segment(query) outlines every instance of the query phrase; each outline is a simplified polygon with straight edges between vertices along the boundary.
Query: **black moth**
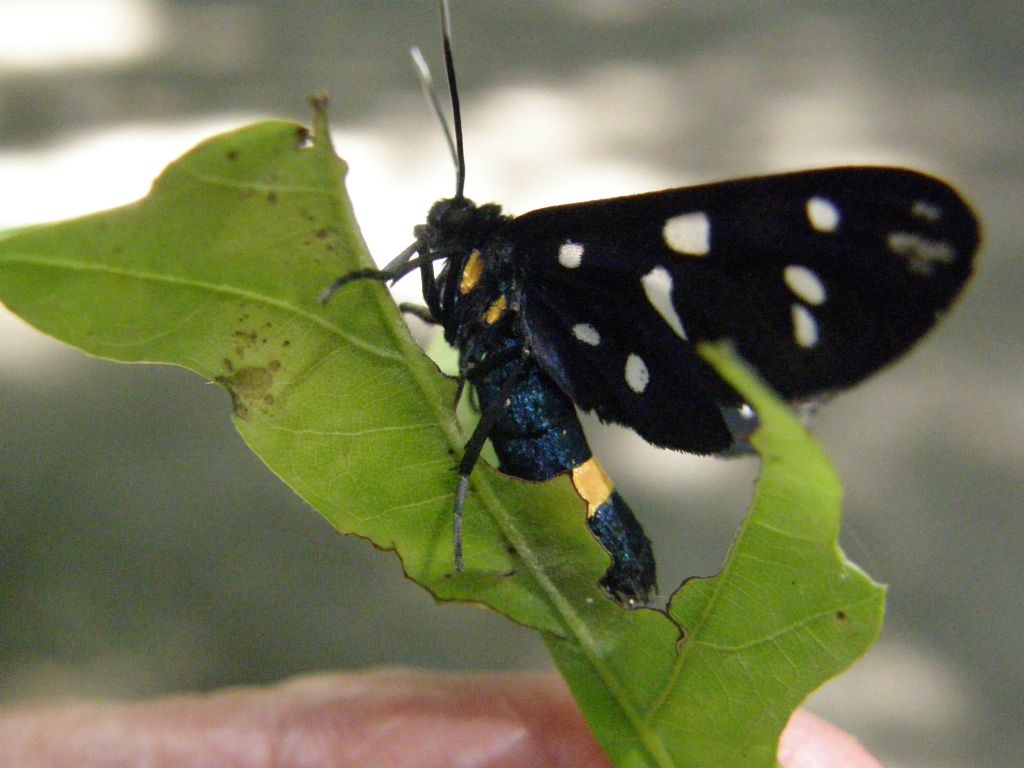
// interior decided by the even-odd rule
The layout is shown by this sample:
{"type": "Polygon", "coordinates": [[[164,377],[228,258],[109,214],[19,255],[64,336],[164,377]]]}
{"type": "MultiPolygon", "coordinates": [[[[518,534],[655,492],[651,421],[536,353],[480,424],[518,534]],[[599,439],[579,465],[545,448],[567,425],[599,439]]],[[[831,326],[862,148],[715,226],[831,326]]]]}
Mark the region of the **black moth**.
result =
{"type": "Polygon", "coordinates": [[[479,206],[463,196],[464,169],[461,123],[451,53],[447,9],[442,1],[445,57],[455,130],[456,194],[433,205],[425,224],[415,228],[415,242],[387,267],[343,275],[324,293],[323,300],[357,278],[391,281],[419,269],[426,307],[410,309],[425,320],[442,325],[447,340],[460,351],[460,375],[477,389],[482,417],[462,456],[455,508],[455,562],[462,570],[461,517],[470,474],[486,439],[491,439],[505,473],[540,481],[568,472],[588,505],[587,524],[613,559],[601,585],[626,605],[647,601],[655,589],[655,565],[650,543],[628,507],[590,452],[575,409],[594,410],[601,419],[627,425],[653,445],[706,455],[731,449],[757,418],[693,349],[697,341],[727,339],[785,399],[802,402],[856,383],[906,352],[952,303],[969,278],[979,235],[977,220],[956,191],[941,181],[911,170],[875,167],[844,167],[738,180],[541,209],[513,218],[493,204],[479,206]],[[433,262],[444,262],[435,277],[433,262]]]}

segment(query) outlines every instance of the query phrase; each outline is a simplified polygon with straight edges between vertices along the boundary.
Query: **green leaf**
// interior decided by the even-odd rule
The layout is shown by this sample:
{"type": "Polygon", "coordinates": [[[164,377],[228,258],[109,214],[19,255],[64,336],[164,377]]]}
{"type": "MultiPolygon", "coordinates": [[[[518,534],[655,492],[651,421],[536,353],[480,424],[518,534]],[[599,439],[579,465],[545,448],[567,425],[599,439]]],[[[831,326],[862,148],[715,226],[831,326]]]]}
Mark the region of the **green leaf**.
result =
{"type": "Polygon", "coordinates": [[[668,613],[686,633],[676,648],[651,626],[631,625],[613,629],[614,636],[601,636],[594,645],[617,642],[617,651],[597,663],[573,643],[551,639],[548,645],[579,701],[602,703],[596,706],[583,705],[586,716],[616,765],[645,765],[725,768],[774,765],[778,739],[791,713],[810,692],[846,668],[873,643],[881,629],[885,591],[845,558],[838,545],[841,488],[827,457],[785,406],[722,346],[706,346],[701,352],[757,411],[762,424],[751,440],[764,462],[751,507],[719,576],[688,580],[672,598],[668,613]]]}
{"type": "Polygon", "coordinates": [[[707,353],[762,414],[764,425],[753,441],[766,460],[753,507],[719,577],[687,582],[671,602],[670,615],[651,610],[623,611],[596,587],[609,560],[584,526],[585,507],[565,477],[542,485],[518,481],[482,467],[474,472],[465,528],[466,573],[453,574],[451,532],[454,466],[466,437],[452,411],[455,387],[417,348],[385,287],[365,280],[348,286],[323,308],[317,296],[338,275],[371,264],[343,189],[345,166],[333,153],[322,110],[317,110],[314,136],[291,122],[264,122],[208,140],[167,168],[146,198],[134,205],[62,223],[9,233],[0,240],[0,299],[34,326],[87,352],[115,360],[173,363],[195,371],[230,391],[237,430],[269,467],[338,529],[397,552],[408,575],[442,599],[470,600],[488,605],[516,621],[541,631],[601,742],[619,766],[771,766],[780,731],[793,708],[814,688],[860,655],[879,631],[884,593],[842,558],[837,546],[840,488],[825,457],[788,412],[720,351],[707,353]]]}
{"type": "Polygon", "coordinates": [[[451,514],[454,486],[453,462],[465,441],[451,410],[456,388],[417,348],[385,287],[369,281],[350,285],[323,308],[317,299],[335,276],[371,264],[343,188],[345,165],[334,154],[322,112],[313,137],[301,126],[284,122],[264,122],[206,141],[167,168],[140,203],[71,221],[19,231],[0,242],[0,300],[38,328],[89,353],[116,360],[174,363],[222,384],[232,394],[235,422],[244,439],[269,467],[342,532],[364,536],[382,548],[398,550],[407,574],[442,598],[485,602],[524,624],[562,633],[565,625],[548,594],[555,591],[548,562],[563,561],[562,546],[583,553],[560,564],[578,590],[593,589],[580,570],[599,576],[603,559],[573,515],[518,517],[513,507],[542,498],[562,511],[581,504],[566,482],[536,491],[487,470],[474,474],[476,492],[466,510],[466,574],[452,578],[451,514]]]}

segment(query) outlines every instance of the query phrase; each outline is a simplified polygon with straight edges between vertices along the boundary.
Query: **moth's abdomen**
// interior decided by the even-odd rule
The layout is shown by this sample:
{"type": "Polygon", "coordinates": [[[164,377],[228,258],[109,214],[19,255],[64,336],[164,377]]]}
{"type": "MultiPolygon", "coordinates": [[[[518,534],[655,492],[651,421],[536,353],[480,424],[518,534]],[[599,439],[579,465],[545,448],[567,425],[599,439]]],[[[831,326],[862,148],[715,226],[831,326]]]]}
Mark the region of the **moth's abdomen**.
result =
{"type": "MultiPolygon", "coordinates": [[[[613,558],[601,584],[616,597],[627,602],[645,602],[656,587],[655,563],[650,543],[632,512],[590,451],[572,401],[535,362],[529,361],[503,404],[496,403],[503,385],[520,363],[517,357],[476,384],[481,410],[499,406],[501,412],[490,433],[490,438],[498,456],[501,470],[516,477],[536,481],[548,480],[562,474],[569,474],[578,493],[587,504],[587,525],[613,558]]],[[[509,350],[519,350],[518,344],[511,340],[509,350]]]]}

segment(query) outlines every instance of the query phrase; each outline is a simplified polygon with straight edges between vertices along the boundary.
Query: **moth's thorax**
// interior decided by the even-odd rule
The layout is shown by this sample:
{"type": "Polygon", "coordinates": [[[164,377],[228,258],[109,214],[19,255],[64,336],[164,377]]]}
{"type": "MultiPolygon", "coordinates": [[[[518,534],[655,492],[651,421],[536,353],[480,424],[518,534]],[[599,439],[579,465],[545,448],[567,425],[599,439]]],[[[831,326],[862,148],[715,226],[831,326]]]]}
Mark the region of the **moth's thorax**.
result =
{"type": "Polygon", "coordinates": [[[510,324],[519,306],[519,282],[506,233],[511,217],[502,214],[499,206],[491,204],[480,206],[465,198],[452,198],[439,201],[431,208],[422,236],[428,258],[445,261],[439,277],[439,296],[446,339],[461,351],[464,366],[497,349],[510,335],[510,324]]]}

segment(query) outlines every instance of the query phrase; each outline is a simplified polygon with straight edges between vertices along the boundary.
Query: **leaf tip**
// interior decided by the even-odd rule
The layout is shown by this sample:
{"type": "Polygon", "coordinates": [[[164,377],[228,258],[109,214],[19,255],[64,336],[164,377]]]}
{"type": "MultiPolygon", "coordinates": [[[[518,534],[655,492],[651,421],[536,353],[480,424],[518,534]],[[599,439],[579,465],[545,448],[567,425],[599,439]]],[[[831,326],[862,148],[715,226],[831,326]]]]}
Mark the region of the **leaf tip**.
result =
{"type": "MultiPolygon", "coordinates": [[[[328,96],[322,92],[309,97],[309,101],[313,114],[313,132],[312,141],[314,146],[320,145],[325,149],[333,152],[333,146],[330,134],[328,114],[328,96]]],[[[308,132],[305,138],[309,141],[308,132]]]]}

